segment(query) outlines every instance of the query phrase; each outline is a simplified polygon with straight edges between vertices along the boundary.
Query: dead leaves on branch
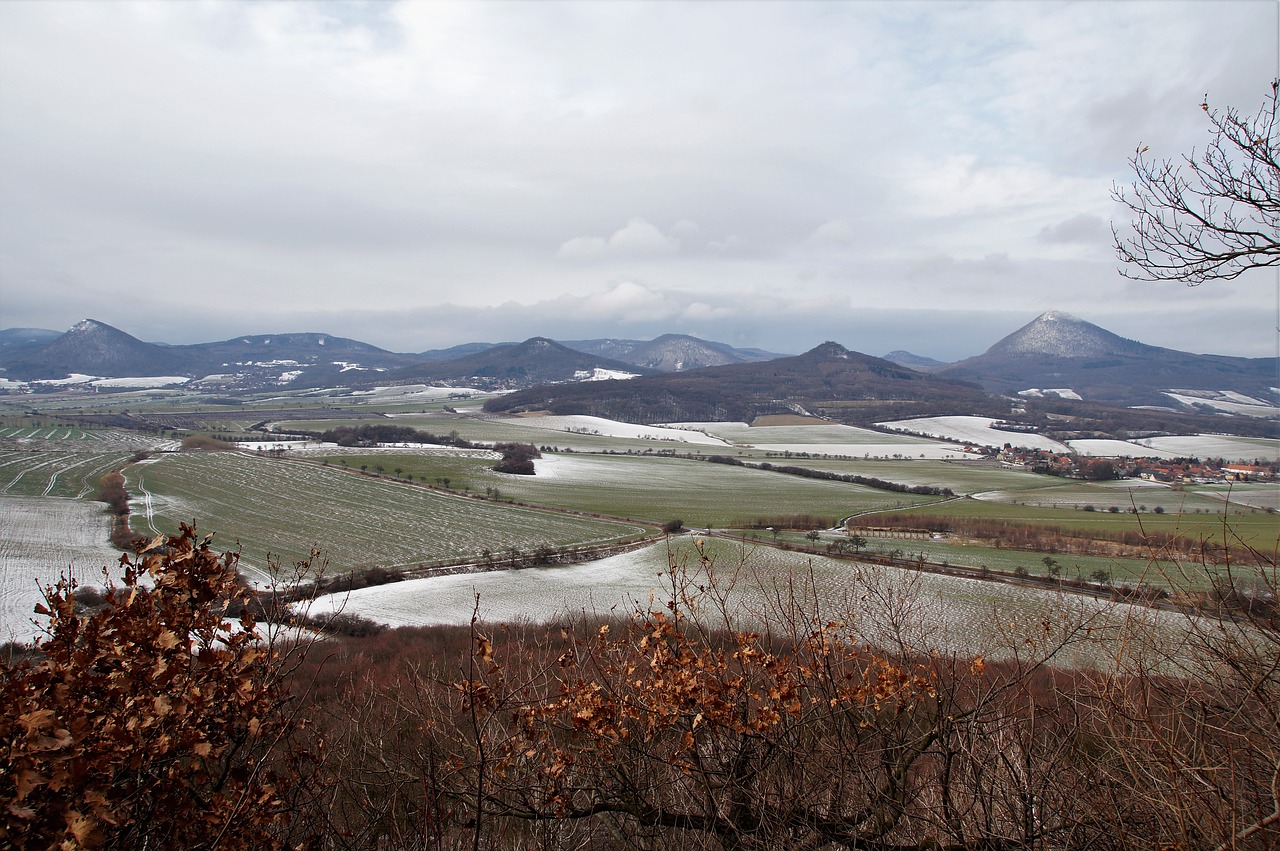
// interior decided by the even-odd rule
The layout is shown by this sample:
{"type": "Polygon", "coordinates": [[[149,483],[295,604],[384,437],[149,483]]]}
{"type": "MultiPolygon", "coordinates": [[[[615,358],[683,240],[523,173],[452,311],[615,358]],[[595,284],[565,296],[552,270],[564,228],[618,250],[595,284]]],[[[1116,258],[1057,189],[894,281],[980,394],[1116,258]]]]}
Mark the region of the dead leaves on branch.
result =
{"type": "Polygon", "coordinates": [[[151,540],[133,556],[122,556],[123,587],[109,591],[105,608],[91,615],[77,615],[70,583],[49,589],[40,612],[49,618],[40,661],[0,669],[0,690],[5,708],[0,724],[5,760],[0,775],[0,843],[20,847],[209,847],[233,827],[236,840],[222,844],[270,846],[268,829],[280,816],[281,779],[259,768],[264,746],[290,732],[278,680],[278,659],[260,646],[253,617],[245,607],[235,627],[223,619],[231,606],[245,603],[246,592],[236,582],[234,554],[219,556],[186,525],[179,535],[151,540]]]}

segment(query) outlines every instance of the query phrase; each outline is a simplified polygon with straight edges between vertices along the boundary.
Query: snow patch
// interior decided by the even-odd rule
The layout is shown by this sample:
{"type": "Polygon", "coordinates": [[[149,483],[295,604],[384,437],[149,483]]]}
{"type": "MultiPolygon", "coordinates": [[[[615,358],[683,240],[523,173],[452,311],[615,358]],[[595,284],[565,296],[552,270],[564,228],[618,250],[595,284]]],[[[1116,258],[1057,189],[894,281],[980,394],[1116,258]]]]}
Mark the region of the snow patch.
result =
{"type": "Polygon", "coordinates": [[[158,388],[186,384],[191,380],[183,376],[156,376],[152,377],[129,377],[100,379],[90,382],[92,386],[102,388],[158,388]]]}
{"type": "Polygon", "coordinates": [[[1019,396],[1034,398],[1044,398],[1050,396],[1055,396],[1059,398],[1081,401],[1082,397],[1072,389],[1068,388],[1049,388],[1045,389],[1031,388],[1017,392],[1019,396]]]}
{"type": "Polygon", "coordinates": [[[993,427],[996,421],[990,418],[974,416],[941,416],[880,423],[876,424],[890,429],[967,443],[1000,447],[1007,443],[1013,446],[1067,453],[1071,450],[1066,445],[1034,433],[1003,431],[993,427]]]}
{"type": "Polygon", "coordinates": [[[634,374],[620,371],[612,370],[597,367],[592,370],[580,370],[575,372],[574,379],[580,381],[624,380],[639,377],[638,374],[634,374]]]}

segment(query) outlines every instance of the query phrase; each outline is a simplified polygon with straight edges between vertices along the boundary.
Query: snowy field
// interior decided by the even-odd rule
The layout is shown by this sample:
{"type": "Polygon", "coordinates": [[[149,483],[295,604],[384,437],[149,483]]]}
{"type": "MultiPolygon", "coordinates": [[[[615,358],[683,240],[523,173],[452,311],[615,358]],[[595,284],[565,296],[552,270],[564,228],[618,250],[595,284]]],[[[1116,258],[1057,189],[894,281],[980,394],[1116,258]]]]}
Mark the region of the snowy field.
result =
{"type": "Polygon", "coordinates": [[[361,400],[361,404],[425,401],[435,401],[484,395],[484,391],[472,388],[440,387],[420,384],[397,386],[380,386],[367,390],[353,391],[348,395],[361,400]]]}
{"type": "Polygon", "coordinates": [[[0,641],[31,641],[38,632],[32,622],[34,608],[42,599],[40,587],[55,584],[62,575],[72,576],[82,584],[103,587],[103,567],[117,567],[120,554],[108,542],[108,517],[102,504],[72,499],[0,496],[0,641]]]}
{"type": "Polygon", "coordinates": [[[1271,461],[1280,461],[1280,439],[1255,438],[1224,435],[1192,435],[1145,438],[1134,442],[1143,446],[1171,453],[1177,457],[1222,458],[1228,461],[1248,461],[1256,458],[1271,461]]]}
{"type": "Polygon", "coordinates": [[[639,425],[583,415],[563,416],[508,417],[500,420],[505,424],[518,426],[529,429],[635,439],[678,442],[701,445],[726,446],[725,441],[699,431],[656,425],[639,425]]]}
{"type": "MultiPolygon", "coordinates": [[[[1078,643],[1057,660],[1061,664],[1098,664],[1111,658],[1119,631],[1140,625],[1158,632],[1162,642],[1169,644],[1184,626],[1181,616],[1054,592],[804,556],[763,547],[747,549],[725,542],[709,542],[708,552],[717,552],[714,574],[719,587],[726,588],[732,608],[754,627],[780,622],[776,604],[789,598],[791,585],[803,596],[811,575],[823,609],[820,617],[845,619],[858,639],[879,645],[900,644],[910,650],[1003,656],[1014,646],[1027,653],[1029,641],[1044,641],[1046,622],[1054,634],[1064,634],[1076,625],[1087,624],[1092,637],[1078,643]]],[[[391,626],[468,625],[479,596],[479,616],[484,623],[555,623],[582,613],[625,616],[637,607],[662,609],[672,593],[667,544],[658,545],[587,564],[451,575],[390,584],[321,598],[312,604],[312,614],[341,610],[391,626]]],[[[690,579],[707,585],[687,537],[675,542],[672,555],[677,563],[690,565],[690,579]]]]}
{"type": "Polygon", "coordinates": [[[876,424],[891,429],[898,429],[964,443],[1000,447],[1007,443],[1013,446],[1067,453],[1071,450],[1066,445],[1037,434],[997,430],[992,427],[995,420],[987,417],[967,416],[943,416],[939,417],[919,418],[876,424]]]}
{"type": "Polygon", "coordinates": [[[1107,457],[1143,457],[1166,458],[1178,457],[1178,453],[1166,450],[1162,450],[1126,441],[1111,439],[1082,439],[1067,441],[1070,448],[1081,455],[1107,457]]]}
{"type": "Polygon", "coordinates": [[[1232,414],[1264,418],[1280,417],[1280,408],[1258,399],[1229,391],[1211,394],[1202,392],[1182,391],[1165,391],[1167,395],[1182,404],[1190,406],[1206,406],[1216,410],[1232,414]]]}
{"type": "Polygon", "coordinates": [[[944,459],[965,457],[956,445],[906,435],[896,436],[868,429],[833,423],[805,425],[752,426],[741,422],[689,422],[670,424],[672,428],[698,431],[736,446],[772,452],[804,452],[821,455],[886,458],[898,457],[944,459]]]}
{"type": "Polygon", "coordinates": [[[98,388],[119,389],[149,389],[169,387],[186,384],[191,380],[183,376],[156,376],[152,377],[105,378],[92,381],[91,385],[98,388]]]}

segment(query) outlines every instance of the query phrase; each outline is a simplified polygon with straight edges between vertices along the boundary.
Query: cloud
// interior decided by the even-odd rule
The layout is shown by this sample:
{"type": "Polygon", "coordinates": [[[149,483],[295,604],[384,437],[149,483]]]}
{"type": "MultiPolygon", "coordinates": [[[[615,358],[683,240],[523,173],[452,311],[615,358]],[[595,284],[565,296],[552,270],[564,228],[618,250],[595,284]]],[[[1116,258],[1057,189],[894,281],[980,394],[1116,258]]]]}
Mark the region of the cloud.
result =
{"type": "Polygon", "coordinates": [[[1073,243],[1093,245],[1103,242],[1110,243],[1111,232],[1109,227],[1102,217],[1094,214],[1081,213],[1053,225],[1046,225],[1039,231],[1038,238],[1041,242],[1054,243],[1073,243]]]}
{"type": "MultiPolygon", "coordinates": [[[[607,256],[618,257],[653,257],[673,254],[680,249],[680,239],[663,234],[658,228],[642,218],[636,217],[606,239],[598,237],[577,237],[564,242],[555,255],[561,259],[574,261],[593,260],[607,256]]],[[[696,232],[697,225],[682,219],[676,226],[677,232],[689,233],[696,232]]]]}
{"type": "Polygon", "coordinates": [[[822,249],[837,248],[847,248],[856,244],[858,235],[855,226],[847,220],[838,218],[826,222],[813,231],[804,241],[805,246],[822,249]]]}

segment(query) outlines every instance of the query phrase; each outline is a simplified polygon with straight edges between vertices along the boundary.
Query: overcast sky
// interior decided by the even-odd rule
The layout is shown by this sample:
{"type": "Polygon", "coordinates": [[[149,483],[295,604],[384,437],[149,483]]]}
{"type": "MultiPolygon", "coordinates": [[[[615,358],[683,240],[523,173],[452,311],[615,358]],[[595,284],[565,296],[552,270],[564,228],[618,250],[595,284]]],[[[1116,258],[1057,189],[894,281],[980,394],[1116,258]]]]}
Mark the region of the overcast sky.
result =
{"type": "Polygon", "coordinates": [[[1276,2],[785,2],[464,2],[6,2],[0,3],[0,327],[65,328],[88,316],[150,341],[201,342],[254,333],[321,331],[407,352],[479,340],[649,338],[668,331],[793,354],[830,339],[875,356],[898,348],[949,361],[976,354],[1047,309],[1064,310],[1125,336],[1177,349],[1258,357],[1276,355],[1280,278],[1264,271],[1198,287],[1128,282],[1117,273],[1109,226],[1129,221],[1109,195],[1139,144],[1170,158],[1208,141],[1201,101],[1256,111],[1280,70],[1276,2]]]}

